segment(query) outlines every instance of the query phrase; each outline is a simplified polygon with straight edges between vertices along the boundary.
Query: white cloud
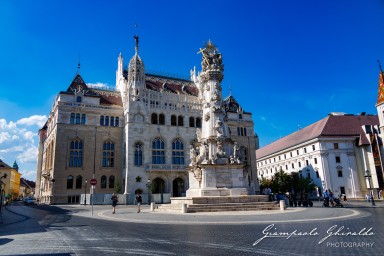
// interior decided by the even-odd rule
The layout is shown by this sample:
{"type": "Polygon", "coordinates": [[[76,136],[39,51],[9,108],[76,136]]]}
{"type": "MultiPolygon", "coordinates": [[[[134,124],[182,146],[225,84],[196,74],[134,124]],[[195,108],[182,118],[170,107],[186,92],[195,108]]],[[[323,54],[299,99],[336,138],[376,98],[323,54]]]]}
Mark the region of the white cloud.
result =
{"type": "Polygon", "coordinates": [[[87,86],[94,88],[106,89],[106,88],[108,89],[112,87],[108,85],[109,84],[98,82],[94,83],[88,83],[87,86]]]}
{"type": "Polygon", "coordinates": [[[0,130],[5,130],[12,129],[16,128],[16,123],[15,123],[11,121],[10,120],[9,125],[5,119],[0,119],[0,130]]]}
{"type": "Polygon", "coordinates": [[[43,115],[35,115],[25,118],[23,118],[17,121],[16,123],[19,124],[31,126],[32,125],[36,125],[40,127],[43,127],[47,120],[47,116],[43,115]]]}
{"type": "Polygon", "coordinates": [[[22,163],[29,162],[35,162],[37,161],[38,153],[38,149],[36,146],[32,145],[30,146],[24,150],[21,154],[17,155],[17,159],[22,163]]]}
{"type": "Polygon", "coordinates": [[[0,144],[6,141],[10,140],[11,137],[8,132],[1,132],[0,135],[0,144]]]}
{"type": "Polygon", "coordinates": [[[30,131],[26,131],[23,136],[25,139],[29,140],[33,143],[34,142],[33,137],[38,135],[34,132],[30,131]]]}
{"type": "Polygon", "coordinates": [[[0,149],[0,153],[7,153],[22,152],[24,150],[24,146],[15,146],[8,148],[4,149],[0,149]]]}
{"type": "Polygon", "coordinates": [[[20,170],[19,168],[19,172],[22,174],[22,178],[29,180],[35,181],[36,179],[36,170],[20,170]]]}

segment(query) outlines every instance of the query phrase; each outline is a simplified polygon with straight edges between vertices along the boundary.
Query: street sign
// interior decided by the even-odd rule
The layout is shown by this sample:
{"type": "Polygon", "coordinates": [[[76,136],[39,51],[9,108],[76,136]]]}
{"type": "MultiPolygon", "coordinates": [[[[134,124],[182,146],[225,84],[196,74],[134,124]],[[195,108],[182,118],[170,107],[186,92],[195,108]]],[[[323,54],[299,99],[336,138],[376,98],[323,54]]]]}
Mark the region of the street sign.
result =
{"type": "Polygon", "coordinates": [[[97,180],[95,179],[91,179],[90,182],[91,185],[96,185],[97,184],[97,180]]]}

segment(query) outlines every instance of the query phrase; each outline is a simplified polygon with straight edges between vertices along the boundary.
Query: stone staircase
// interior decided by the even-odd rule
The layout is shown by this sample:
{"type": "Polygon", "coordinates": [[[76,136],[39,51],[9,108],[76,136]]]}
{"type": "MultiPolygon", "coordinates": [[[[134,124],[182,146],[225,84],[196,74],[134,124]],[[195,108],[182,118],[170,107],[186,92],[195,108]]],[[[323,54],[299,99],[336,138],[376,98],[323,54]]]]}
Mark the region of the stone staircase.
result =
{"type": "Polygon", "coordinates": [[[279,210],[279,205],[277,205],[273,202],[268,202],[268,196],[260,195],[254,195],[250,196],[243,196],[221,197],[205,197],[183,198],[171,198],[171,204],[166,204],[158,205],[155,209],[155,211],[162,212],[181,212],[185,213],[206,212],[212,212],[235,211],[256,211],[275,210],[279,210]]]}

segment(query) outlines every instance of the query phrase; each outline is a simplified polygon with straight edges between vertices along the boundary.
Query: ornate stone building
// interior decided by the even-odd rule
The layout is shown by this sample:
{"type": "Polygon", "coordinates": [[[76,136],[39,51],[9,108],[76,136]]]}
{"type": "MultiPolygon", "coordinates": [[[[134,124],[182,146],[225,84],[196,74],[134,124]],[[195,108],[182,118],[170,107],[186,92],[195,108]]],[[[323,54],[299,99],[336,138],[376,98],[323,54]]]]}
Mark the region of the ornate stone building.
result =
{"type": "MultiPolygon", "coordinates": [[[[155,202],[169,202],[171,197],[184,196],[189,186],[188,172],[187,168],[190,163],[190,145],[197,141],[197,135],[203,123],[203,107],[202,88],[198,87],[193,79],[196,71],[191,71],[191,80],[168,77],[146,73],[143,60],[139,56],[138,36],[136,38],[135,53],[125,69],[123,56],[119,54],[116,75],[116,89],[108,90],[89,87],[78,72],[66,91],[60,92],[55,101],[46,124],[40,131],[40,140],[36,186],[36,197],[47,203],[78,203],[82,200],[81,194],[89,193],[89,181],[95,178],[97,182],[94,192],[99,201],[115,191],[126,194],[120,198],[131,204],[134,192],[141,191],[145,203],[149,193],[155,202]]],[[[244,178],[249,194],[255,194],[256,162],[254,155],[256,141],[251,113],[245,112],[231,94],[222,103],[228,127],[228,136],[234,139],[243,153],[241,161],[244,165],[244,178]]]]}

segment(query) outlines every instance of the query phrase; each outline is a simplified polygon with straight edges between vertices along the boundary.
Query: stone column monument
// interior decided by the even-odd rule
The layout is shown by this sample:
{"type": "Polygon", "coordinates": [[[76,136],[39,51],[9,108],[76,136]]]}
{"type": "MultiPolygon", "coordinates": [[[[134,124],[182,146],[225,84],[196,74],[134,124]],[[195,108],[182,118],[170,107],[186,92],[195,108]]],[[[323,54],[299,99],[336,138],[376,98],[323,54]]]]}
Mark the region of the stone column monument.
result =
{"type": "Polygon", "coordinates": [[[222,56],[214,44],[210,41],[198,52],[202,54],[202,71],[196,76],[195,71],[191,74],[192,78],[199,89],[199,96],[203,104],[202,128],[197,130],[197,135],[198,141],[190,146],[190,152],[191,162],[189,168],[189,188],[186,193],[186,197],[225,196],[231,196],[248,195],[244,179],[243,171],[244,167],[240,160],[239,149],[237,143],[230,138],[229,131],[226,122],[226,114],[223,108],[222,99],[222,91],[221,82],[224,76],[223,74],[224,66],[222,62],[222,56]]]}

